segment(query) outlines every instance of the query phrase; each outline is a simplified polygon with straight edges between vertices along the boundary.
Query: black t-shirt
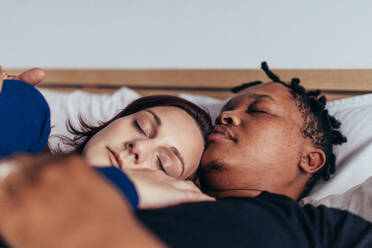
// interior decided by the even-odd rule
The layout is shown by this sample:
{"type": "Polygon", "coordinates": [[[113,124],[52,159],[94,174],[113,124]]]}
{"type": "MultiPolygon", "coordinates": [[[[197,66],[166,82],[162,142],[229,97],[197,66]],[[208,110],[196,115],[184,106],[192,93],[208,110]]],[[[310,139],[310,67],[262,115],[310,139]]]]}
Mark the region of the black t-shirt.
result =
{"type": "Polygon", "coordinates": [[[312,247],[340,247],[351,248],[372,247],[372,223],[348,212],[322,206],[316,207],[309,205],[302,207],[295,201],[285,196],[264,192],[256,197],[232,197],[220,199],[215,202],[206,202],[182,204],[177,206],[153,210],[137,210],[137,216],[147,227],[171,247],[297,247],[312,247]]]}

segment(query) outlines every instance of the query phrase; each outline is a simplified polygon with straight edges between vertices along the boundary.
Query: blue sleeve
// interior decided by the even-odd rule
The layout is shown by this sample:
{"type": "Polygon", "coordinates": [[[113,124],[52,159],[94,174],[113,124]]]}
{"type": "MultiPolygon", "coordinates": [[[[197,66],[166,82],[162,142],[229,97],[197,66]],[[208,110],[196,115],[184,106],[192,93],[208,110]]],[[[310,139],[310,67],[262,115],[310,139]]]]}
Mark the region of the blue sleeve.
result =
{"type": "Polygon", "coordinates": [[[0,158],[9,156],[13,153],[22,152],[33,154],[39,153],[46,148],[50,131],[50,112],[49,107],[46,101],[39,91],[33,86],[27,83],[17,80],[4,80],[3,88],[0,94],[0,131],[1,135],[0,150],[0,158]]]}
{"type": "MultiPolygon", "coordinates": [[[[7,157],[14,153],[21,152],[36,154],[43,151],[46,148],[50,131],[50,109],[45,99],[39,91],[33,86],[27,83],[17,80],[4,80],[3,88],[0,94],[0,132],[1,136],[0,149],[0,157],[7,157]]],[[[117,187],[131,203],[134,209],[138,209],[138,196],[133,184],[126,175],[116,168],[112,167],[97,167],[97,170],[117,187]]]]}
{"type": "Polygon", "coordinates": [[[139,201],[137,192],[134,185],[127,176],[127,175],[120,170],[114,167],[94,167],[97,171],[116,186],[131,204],[133,208],[134,209],[138,209],[138,205],[139,201]]]}

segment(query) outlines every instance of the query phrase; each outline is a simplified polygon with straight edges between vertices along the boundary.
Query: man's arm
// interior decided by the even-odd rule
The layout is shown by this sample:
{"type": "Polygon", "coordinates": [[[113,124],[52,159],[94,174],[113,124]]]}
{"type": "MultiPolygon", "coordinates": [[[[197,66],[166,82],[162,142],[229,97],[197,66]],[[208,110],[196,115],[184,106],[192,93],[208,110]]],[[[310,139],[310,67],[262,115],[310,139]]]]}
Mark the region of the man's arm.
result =
{"type": "Polygon", "coordinates": [[[16,157],[21,168],[16,172],[12,173],[4,180],[0,182],[0,234],[11,247],[93,247],[163,247],[160,241],[143,227],[134,217],[126,199],[113,187],[89,167],[85,163],[81,158],[77,157],[61,158],[62,157],[41,156],[34,158],[24,157],[16,157]]]}

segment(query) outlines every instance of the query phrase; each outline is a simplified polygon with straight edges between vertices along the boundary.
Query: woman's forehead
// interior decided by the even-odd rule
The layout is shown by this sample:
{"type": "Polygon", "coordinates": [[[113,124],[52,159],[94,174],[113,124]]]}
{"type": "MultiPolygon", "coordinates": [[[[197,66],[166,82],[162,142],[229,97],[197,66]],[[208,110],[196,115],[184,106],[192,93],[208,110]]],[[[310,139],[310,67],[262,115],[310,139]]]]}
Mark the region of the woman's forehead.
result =
{"type": "Polygon", "coordinates": [[[196,141],[198,139],[203,140],[202,134],[196,120],[184,110],[177,107],[171,106],[162,106],[158,107],[154,107],[148,109],[158,116],[163,125],[160,127],[165,135],[172,137],[180,143],[182,143],[185,139],[190,138],[196,141]],[[187,135],[191,133],[194,135],[191,138],[189,135],[187,135]],[[180,132],[181,129],[184,132],[180,132]]]}
{"type": "MultiPolygon", "coordinates": [[[[162,136],[166,136],[170,144],[179,151],[184,160],[186,165],[196,164],[200,158],[202,152],[204,147],[204,142],[202,134],[199,127],[193,117],[189,115],[186,111],[177,107],[171,106],[158,106],[147,109],[158,115],[163,125],[159,126],[159,130],[162,136]]],[[[187,170],[189,168],[184,168],[187,170]]]]}

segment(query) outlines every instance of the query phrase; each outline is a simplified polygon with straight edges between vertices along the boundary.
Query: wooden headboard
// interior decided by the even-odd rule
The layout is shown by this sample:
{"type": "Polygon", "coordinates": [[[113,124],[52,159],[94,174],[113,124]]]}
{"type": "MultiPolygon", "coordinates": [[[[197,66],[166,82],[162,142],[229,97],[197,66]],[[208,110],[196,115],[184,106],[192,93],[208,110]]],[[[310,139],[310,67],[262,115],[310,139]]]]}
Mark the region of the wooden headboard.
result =
{"type": "MultiPolygon", "coordinates": [[[[131,87],[142,95],[161,94],[178,94],[182,92],[193,94],[205,95],[223,99],[233,94],[228,91],[231,87],[239,85],[242,83],[259,80],[265,81],[269,81],[262,70],[238,69],[240,70],[226,69],[151,69],[92,70],[83,69],[75,70],[66,70],[46,70],[47,77],[44,83],[40,84],[40,88],[46,88],[65,91],[70,91],[81,89],[91,92],[102,93],[110,93],[123,86],[131,87]]],[[[329,100],[338,99],[372,92],[372,70],[282,70],[272,70],[284,81],[289,81],[292,77],[297,77],[301,79],[303,85],[308,89],[321,89],[325,93],[329,100]]],[[[23,70],[9,70],[9,73],[16,74],[23,70]]]]}

